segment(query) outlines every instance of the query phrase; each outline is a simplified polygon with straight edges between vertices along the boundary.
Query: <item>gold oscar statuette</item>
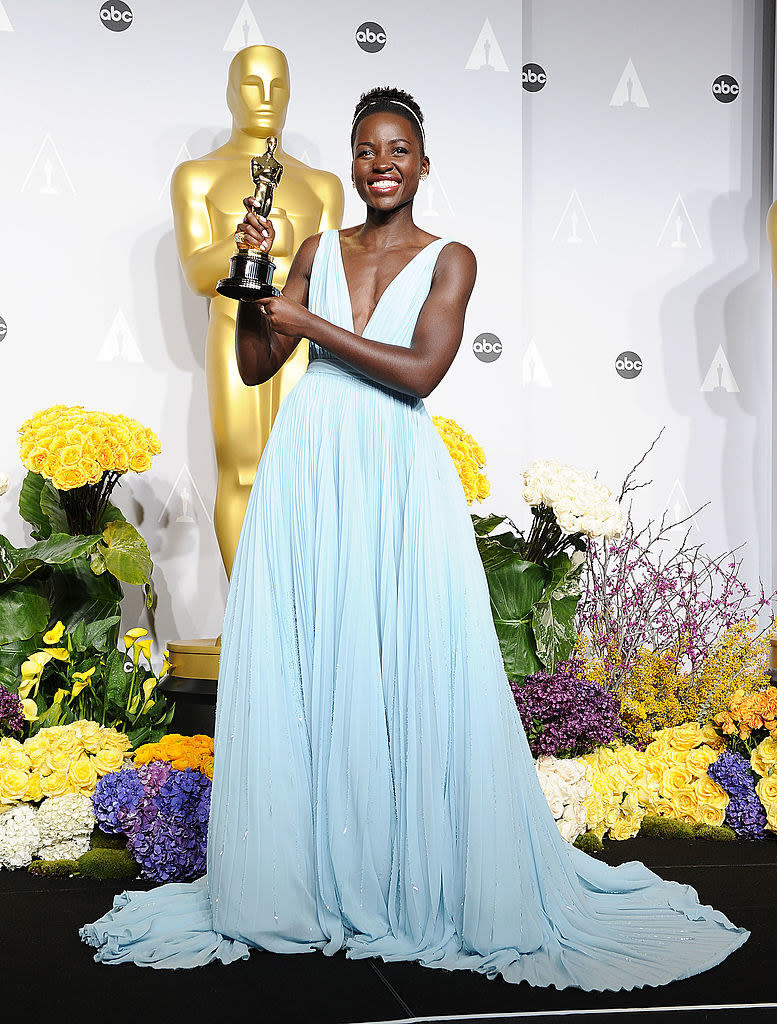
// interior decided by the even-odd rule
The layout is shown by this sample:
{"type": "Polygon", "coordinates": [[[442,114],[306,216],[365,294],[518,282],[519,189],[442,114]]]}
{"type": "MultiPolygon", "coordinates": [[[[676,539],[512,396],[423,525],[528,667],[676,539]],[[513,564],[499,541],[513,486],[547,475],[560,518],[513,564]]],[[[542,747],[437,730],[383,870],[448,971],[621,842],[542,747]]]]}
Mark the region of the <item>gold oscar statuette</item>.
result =
{"type": "MultiPolygon", "coordinates": [[[[236,242],[237,251],[230,259],[229,277],[218,281],[216,289],[219,294],[238,300],[253,300],[280,295],[280,290],[271,284],[276,265],[269,255],[247,246],[238,238],[236,242]]],[[[265,153],[261,156],[252,156],[250,163],[251,176],[255,185],[254,198],[258,200],[258,205],[254,207],[254,213],[265,218],[269,217],[273,204],[273,194],[282,177],[283,167],[274,157],[278,139],[271,135],[267,140],[265,153]]]]}

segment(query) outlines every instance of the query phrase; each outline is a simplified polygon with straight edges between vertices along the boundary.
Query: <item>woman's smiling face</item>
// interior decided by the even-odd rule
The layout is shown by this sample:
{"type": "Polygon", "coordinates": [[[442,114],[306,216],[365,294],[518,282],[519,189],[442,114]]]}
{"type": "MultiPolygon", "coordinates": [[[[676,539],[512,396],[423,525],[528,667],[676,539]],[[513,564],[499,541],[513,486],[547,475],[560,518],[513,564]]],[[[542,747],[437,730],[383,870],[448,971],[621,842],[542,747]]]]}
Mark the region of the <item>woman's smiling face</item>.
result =
{"type": "Polygon", "coordinates": [[[360,197],[369,205],[378,210],[390,210],[411,200],[416,195],[421,171],[428,173],[429,161],[422,153],[420,141],[409,120],[403,116],[389,111],[382,111],[365,116],[358,125],[353,150],[352,176],[360,197]]]}

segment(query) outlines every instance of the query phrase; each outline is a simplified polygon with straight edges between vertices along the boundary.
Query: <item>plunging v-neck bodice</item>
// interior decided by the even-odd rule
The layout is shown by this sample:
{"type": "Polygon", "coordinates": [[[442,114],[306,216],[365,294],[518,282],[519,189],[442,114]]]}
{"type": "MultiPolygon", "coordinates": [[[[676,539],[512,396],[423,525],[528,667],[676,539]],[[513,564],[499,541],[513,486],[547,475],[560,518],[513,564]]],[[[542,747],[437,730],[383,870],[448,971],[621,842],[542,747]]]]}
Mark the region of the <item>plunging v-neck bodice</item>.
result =
{"type": "MultiPolygon", "coordinates": [[[[394,284],[425,251],[429,247],[444,239],[434,239],[411,258],[389,282],[379,297],[371,313],[362,330],[361,336],[364,336],[381,303],[394,284]]],[[[337,230],[336,246],[339,256],[339,264],[342,275],[343,283],[351,315],[351,332],[356,334],[351,295],[351,291],[345,270],[342,248],[342,237],[339,230],[337,230]]]]}
{"type": "MultiPolygon", "coordinates": [[[[381,295],[363,331],[363,337],[409,348],[420,311],[428,295],[435,266],[441,249],[453,239],[443,237],[435,240],[422,249],[393,277],[381,295]]],[[[354,334],[353,312],[340,243],[339,229],[331,229],[322,233],[311,270],[308,305],[311,312],[354,334]]],[[[324,358],[339,362],[334,354],[311,340],[309,350],[309,360],[324,358]]]]}

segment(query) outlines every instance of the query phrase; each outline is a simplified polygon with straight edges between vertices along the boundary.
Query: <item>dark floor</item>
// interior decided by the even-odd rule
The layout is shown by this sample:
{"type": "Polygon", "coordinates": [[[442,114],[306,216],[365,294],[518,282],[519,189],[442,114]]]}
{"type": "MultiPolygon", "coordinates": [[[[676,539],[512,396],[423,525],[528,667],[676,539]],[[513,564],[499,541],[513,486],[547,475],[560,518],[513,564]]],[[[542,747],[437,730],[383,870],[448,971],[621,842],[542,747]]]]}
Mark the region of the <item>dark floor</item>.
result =
{"type": "Polygon", "coordinates": [[[562,991],[510,984],[469,971],[434,970],[412,963],[385,963],[381,960],[348,960],[342,952],[327,958],[319,952],[286,956],[254,950],[249,959],[225,966],[217,962],[196,970],[178,971],[95,964],[92,949],[79,940],[78,927],[101,916],[111,906],[114,892],[154,887],[144,881],[106,883],[85,879],[39,879],[24,870],[0,871],[2,992],[4,1009],[23,1009],[27,1020],[43,1013],[56,1013],[59,1022],[79,1018],[150,1024],[183,1014],[220,1021],[236,1014],[257,1024],[324,1022],[328,1024],[452,1020],[465,1024],[476,1021],[627,1021],[641,1015],[650,1024],[672,1021],[777,1021],[777,841],[725,844],[636,839],[607,845],[604,857],[611,864],[640,859],[664,877],[693,885],[703,901],[723,911],[736,924],[752,930],[751,939],[717,968],[685,981],[623,993],[588,993],[573,988],[562,991]]]}

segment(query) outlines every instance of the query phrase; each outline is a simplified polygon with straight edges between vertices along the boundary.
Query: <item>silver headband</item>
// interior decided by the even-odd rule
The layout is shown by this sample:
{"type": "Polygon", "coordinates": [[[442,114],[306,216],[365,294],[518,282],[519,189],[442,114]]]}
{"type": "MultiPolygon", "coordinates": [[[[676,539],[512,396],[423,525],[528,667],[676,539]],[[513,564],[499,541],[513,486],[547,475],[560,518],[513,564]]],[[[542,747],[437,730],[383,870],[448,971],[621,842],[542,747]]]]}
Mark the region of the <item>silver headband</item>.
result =
{"type": "Polygon", "coordinates": [[[417,114],[408,105],[401,101],[387,97],[379,100],[375,99],[370,101],[356,114],[352,123],[352,130],[357,121],[370,106],[382,103],[388,103],[401,106],[409,112],[417,123],[420,130],[423,144],[425,148],[425,135],[423,127],[417,114]]]}

